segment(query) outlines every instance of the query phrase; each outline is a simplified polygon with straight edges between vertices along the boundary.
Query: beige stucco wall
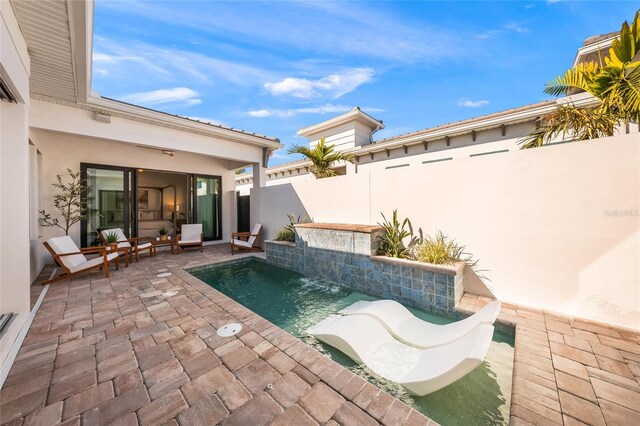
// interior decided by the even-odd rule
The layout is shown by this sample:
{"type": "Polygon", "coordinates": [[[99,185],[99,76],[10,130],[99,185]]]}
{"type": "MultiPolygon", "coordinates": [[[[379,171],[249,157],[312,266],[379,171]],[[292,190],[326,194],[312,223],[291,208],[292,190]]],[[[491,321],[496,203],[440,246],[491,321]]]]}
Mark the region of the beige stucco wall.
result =
{"type": "Polygon", "coordinates": [[[5,313],[13,312],[19,314],[4,332],[0,340],[0,366],[4,366],[8,354],[28,316],[29,310],[29,182],[28,178],[29,160],[28,128],[29,100],[29,59],[25,42],[21,34],[9,2],[1,1],[0,6],[0,73],[12,92],[18,99],[18,103],[0,102],[0,312],[5,313]]]}
{"type": "MultiPolygon", "coordinates": [[[[31,139],[42,155],[41,179],[42,183],[42,208],[48,211],[53,211],[53,195],[55,191],[50,185],[58,174],[64,174],[67,167],[79,172],[81,162],[88,163],[155,170],[222,176],[222,208],[223,240],[227,239],[235,222],[233,221],[232,194],[235,192],[233,162],[202,155],[180,152],[176,152],[172,158],[157,151],[140,148],[128,143],[119,143],[93,138],[32,129],[30,133],[31,139]]],[[[41,228],[42,239],[62,234],[62,230],[55,228],[41,228]]],[[[76,243],[80,243],[80,225],[76,224],[72,229],[70,234],[76,243]]],[[[43,248],[40,253],[46,257],[43,248]]]]}
{"type": "Polygon", "coordinates": [[[289,184],[265,187],[261,215],[268,236],[286,221],[286,213],[308,214],[317,222],[375,223],[381,220],[380,211],[389,215],[394,208],[428,233],[440,229],[464,245],[480,262],[480,267],[491,280],[484,282],[499,299],[525,305],[640,329],[640,139],[636,133],[586,142],[554,145],[538,149],[459,159],[440,163],[423,164],[389,170],[379,170],[320,180],[295,180],[289,184]]]}

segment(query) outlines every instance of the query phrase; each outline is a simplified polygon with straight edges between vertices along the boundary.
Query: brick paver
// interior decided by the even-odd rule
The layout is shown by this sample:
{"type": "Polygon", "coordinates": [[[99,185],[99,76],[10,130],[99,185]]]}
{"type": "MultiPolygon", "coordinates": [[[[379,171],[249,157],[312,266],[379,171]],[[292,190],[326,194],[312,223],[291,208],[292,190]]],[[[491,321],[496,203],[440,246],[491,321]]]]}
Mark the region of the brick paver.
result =
{"type": "MultiPolygon", "coordinates": [[[[503,303],[503,308],[498,320],[516,327],[513,385],[510,424],[555,424],[578,425],[582,424],[601,425],[640,424],[640,371],[636,368],[640,357],[640,333],[586,320],[503,303]]],[[[467,313],[473,313],[489,301],[485,298],[466,294],[457,308],[467,313]]]]}
{"type": "MultiPolygon", "coordinates": [[[[204,253],[188,252],[175,256],[162,253],[154,258],[145,257],[105,279],[97,273],[51,285],[0,393],[0,424],[131,425],[148,424],[187,425],[210,424],[391,424],[428,425],[434,422],[185,272],[185,268],[229,260],[228,246],[208,247],[204,253]],[[227,322],[240,322],[245,329],[236,337],[220,338],[215,330],[227,322]],[[156,277],[159,272],[172,272],[167,278],[156,277]]],[[[511,424],[640,424],[640,334],[570,317],[504,304],[498,321],[517,328],[511,412],[511,424]]],[[[489,300],[465,294],[458,308],[465,312],[474,312],[489,300]]],[[[32,304],[39,297],[41,286],[32,286],[32,304]]]]}

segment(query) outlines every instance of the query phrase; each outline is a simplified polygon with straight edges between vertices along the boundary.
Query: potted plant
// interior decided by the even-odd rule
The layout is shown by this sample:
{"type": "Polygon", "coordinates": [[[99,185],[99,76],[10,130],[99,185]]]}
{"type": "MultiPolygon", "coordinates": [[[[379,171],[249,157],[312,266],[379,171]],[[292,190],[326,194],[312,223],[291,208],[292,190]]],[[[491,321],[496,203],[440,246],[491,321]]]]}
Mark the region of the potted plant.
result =
{"type": "Polygon", "coordinates": [[[160,239],[161,241],[165,241],[167,240],[167,236],[169,232],[167,228],[164,226],[162,226],[159,230],[160,239]]]}
{"type": "Polygon", "coordinates": [[[105,237],[106,241],[109,246],[111,252],[117,251],[118,245],[118,233],[115,231],[108,231],[105,235],[105,237]]]}

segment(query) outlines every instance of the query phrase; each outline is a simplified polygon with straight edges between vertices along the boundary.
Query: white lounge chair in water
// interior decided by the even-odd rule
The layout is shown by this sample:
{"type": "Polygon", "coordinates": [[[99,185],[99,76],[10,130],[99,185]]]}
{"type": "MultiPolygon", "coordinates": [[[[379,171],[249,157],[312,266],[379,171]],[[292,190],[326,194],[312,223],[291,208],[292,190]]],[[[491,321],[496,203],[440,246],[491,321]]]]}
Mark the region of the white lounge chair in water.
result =
{"type": "Polygon", "coordinates": [[[493,325],[500,311],[501,305],[499,301],[490,302],[476,313],[460,321],[444,325],[431,324],[416,317],[403,305],[393,300],[379,300],[377,301],[359,301],[340,311],[339,314],[348,315],[366,315],[374,318],[378,321],[397,339],[407,344],[420,348],[427,348],[445,345],[458,339],[475,329],[480,324],[493,325]]]}
{"type": "Polygon", "coordinates": [[[357,362],[366,364],[372,371],[386,379],[400,384],[413,394],[421,396],[434,392],[460,379],[480,365],[483,361],[492,339],[494,326],[485,324],[479,325],[467,334],[448,344],[428,349],[418,349],[407,345],[397,340],[375,319],[366,315],[355,315],[341,316],[333,315],[308,329],[307,333],[338,349],[357,362]]]}

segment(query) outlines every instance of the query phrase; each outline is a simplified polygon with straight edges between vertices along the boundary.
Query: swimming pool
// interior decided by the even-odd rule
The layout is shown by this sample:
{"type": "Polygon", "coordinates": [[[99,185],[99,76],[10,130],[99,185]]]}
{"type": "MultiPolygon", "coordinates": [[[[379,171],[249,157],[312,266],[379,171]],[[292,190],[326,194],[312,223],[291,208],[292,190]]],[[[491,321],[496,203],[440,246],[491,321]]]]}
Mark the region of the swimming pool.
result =
{"type": "MultiPolygon", "coordinates": [[[[421,397],[409,395],[402,387],[377,376],[365,367],[357,364],[342,353],[304,333],[307,328],[345,307],[359,300],[375,300],[379,298],[357,292],[325,280],[306,277],[296,272],[271,265],[261,259],[249,258],[210,267],[193,269],[191,273],[209,285],[221,292],[330,357],[339,363],[443,425],[466,424],[508,424],[513,362],[513,336],[496,331],[485,361],[482,365],[460,380],[434,393],[421,397]]],[[[446,318],[422,311],[410,309],[415,315],[429,322],[440,324],[452,322],[446,318]]]]}

